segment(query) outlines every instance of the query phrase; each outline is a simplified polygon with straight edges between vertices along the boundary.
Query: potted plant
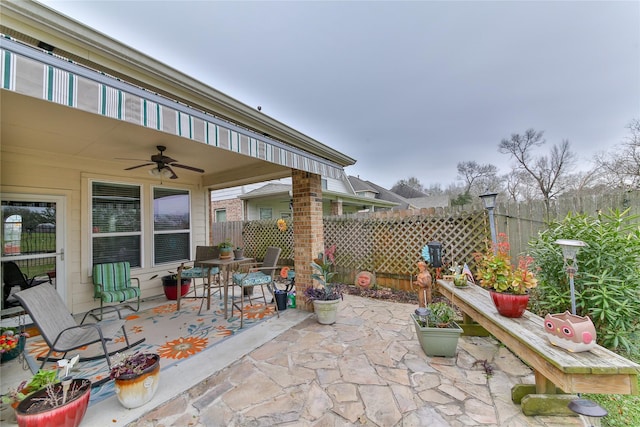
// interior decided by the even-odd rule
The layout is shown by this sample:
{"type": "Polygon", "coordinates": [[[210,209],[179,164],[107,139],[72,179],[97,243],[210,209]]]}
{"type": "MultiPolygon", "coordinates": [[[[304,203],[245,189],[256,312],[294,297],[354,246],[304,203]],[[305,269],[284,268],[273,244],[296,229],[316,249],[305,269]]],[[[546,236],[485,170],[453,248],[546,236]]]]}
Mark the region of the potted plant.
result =
{"type": "Polygon", "coordinates": [[[532,270],[533,258],[529,256],[520,256],[517,268],[512,267],[509,255],[509,243],[505,233],[499,233],[495,253],[492,247],[484,253],[475,253],[476,264],[478,268],[477,277],[481,286],[488,289],[496,308],[501,315],[514,318],[521,317],[527,307],[529,298],[528,291],[537,286],[537,280],[532,270]]]}
{"type": "MultiPolygon", "coordinates": [[[[164,292],[168,300],[177,300],[177,274],[172,273],[161,278],[164,292]]],[[[181,288],[180,286],[181,297],[186,295],[189,291],[191,282],[191,278],[181,278],[181,288]]]]}
{"type": "Polygon", "coordinates": [[[333,245],[311,263],[314,272],[310,277],[318,282],[320,286],[311,285],[305,288],[304,294],[307,300],[312,302],[316,313],[318,322],[322,324],[331,324],[335,323],[337,314],[338,304],[343,297],[343,289],[341,284],[332,283],[332,279],[336,273],[333,269],[333,265],[335,261],[335,254],[336,246],[333,245]]]}
{"type": "Polygon", "coordinates": [[[230,239],[226,239],[226,240],[218,244],[218,247],[220,251],[219,255],[220,259],[229,259],[233,257],[233,252],[234,246],[231,242],[230,239]]]}
{"type": "Polygon", "coordinates": [[[244,251],[242,247],[237,246],[233,251],[235,260],[242,260],[244,257],[244,251]]]}
{"type": "Polygon", "coordinates": [[[91,383],[89,379],[74,379],[69,376],[63,377],[61,381],[56,380],[57,370],[39,370],[27,384],[23,383],[14,391],[3,396],[3,402],[12,404],[15,408],[17,424],[22,427],[34,427],[49,425],[77,427],[84,417],[89,402],[91,383]]]}
{"type": "Polygon", "coordinates": [[[455,356],[458,341],[459,337],[463,331],[454,321],[456,314],[454,309],[448,304],[444,302],[437,302],[428,305],[426,308],[418,308],[411,316],[421,346],[426,355],[431,357],[436,356],[447,357],[451,357],[455,356]]]}
{"type": "Polygon", "coordinates": [[[153,397],[157,390],[160,371],[160,358],[158,354],[152,353],[141,353],[137,352],[132,354],[123,353],[115,354],[109,377],[115,381],[115,391],[118,401],[127,408],[135,408],[143,405],[149,402],[153,397]]]}

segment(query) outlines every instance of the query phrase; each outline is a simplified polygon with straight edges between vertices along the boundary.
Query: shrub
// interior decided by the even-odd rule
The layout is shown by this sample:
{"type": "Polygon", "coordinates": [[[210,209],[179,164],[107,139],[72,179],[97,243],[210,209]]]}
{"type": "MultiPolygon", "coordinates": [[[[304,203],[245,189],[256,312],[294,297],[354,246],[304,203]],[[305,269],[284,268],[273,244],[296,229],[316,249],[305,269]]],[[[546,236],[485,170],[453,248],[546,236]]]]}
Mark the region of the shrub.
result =
{"type": "Polygon", "coordinates": [[[561,248],[554,242],[558,239],[575,239],[584,241],[588,246],[581,248],[577,255],[578,270],[574,277],[577,315],[589,315],[596,326],[598,342],[605,347],[612,349],[624,348],[628,353],[638,351],[634,338],[639,332],[640,305],[638,301],[640,294],[640,228],[637,224],[637,217],[630,216],[628,211],[611,210],[608,214],[600,214],[596,217],[580,214],[569,214],[563,221],[553,223],[535,239],[530,242],[540,284],[536,290],[532,309],[542,316],[547,313],[562,312],[571,306],[569,279],[564,267],[561,248]]]}

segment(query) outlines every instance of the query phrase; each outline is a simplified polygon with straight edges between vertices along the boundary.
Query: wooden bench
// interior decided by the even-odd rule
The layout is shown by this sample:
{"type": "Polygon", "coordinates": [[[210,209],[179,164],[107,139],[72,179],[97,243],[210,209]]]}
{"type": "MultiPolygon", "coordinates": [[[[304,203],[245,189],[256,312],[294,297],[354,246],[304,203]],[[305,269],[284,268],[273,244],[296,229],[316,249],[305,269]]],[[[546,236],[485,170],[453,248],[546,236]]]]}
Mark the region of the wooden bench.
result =
{"type": "Polygon", "coordinates": [[[565,396],[561,393],[633,394],[638,394],[638,376],[640,372],[640,365],[600,346],[586,352],[572,353],[551,344],[546,335],[542,318],[528,311],[520,318],[514,319],[505,317],[498,314],[487,290],[473,284],[460,288],[449,281],[437,280],[438,291],[460,309],[465,314],[461,326],[467,335],[479,335],[478,324],[500,341],[533,369],[535,377],[535,385],[517,385],[512,390],[512,401],[522,404],[523,412],[528,415],[567,415],[567,402],[577,396],[565,396]]]}

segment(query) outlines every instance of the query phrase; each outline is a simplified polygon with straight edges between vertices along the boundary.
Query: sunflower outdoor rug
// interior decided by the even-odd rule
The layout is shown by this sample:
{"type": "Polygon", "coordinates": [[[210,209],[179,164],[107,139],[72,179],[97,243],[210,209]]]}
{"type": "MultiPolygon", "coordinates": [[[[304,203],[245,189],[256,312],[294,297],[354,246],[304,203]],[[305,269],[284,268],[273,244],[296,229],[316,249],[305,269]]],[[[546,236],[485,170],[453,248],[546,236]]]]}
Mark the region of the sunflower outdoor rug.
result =
{"type": "MultiPolygon", "coordinates": [[[[127,319],[126,328],[129,340],[132,344],[145,337],[145,341],[125,352],[154,352],[160,355],[161,370],[168,368],[223,341],[228,337],[241,332],[270,317],[275,314],[275,306],[260,304],[246,305],[244,309],[244,327],[240,329],[239,311],[234,311],[234,317],[224,320],[223,302],[212,297],[212,309],[199,315],[200,300],[186,299],[181,300],[181,310],[176,313],[176,302],[169,302],[144,311],[133,313],[127,310],[122,310],[127,319]]],[[[94,382],[104,380],[109,374],[107,364],[104,358],[77,363],[71,374],[77,378],[87,378],[94,382]]],[[[32,372],[36,373],[41,363],[37,358],[46,356],[48,347],[40,335],[27,339],[25,355],[32,372]]],[[[112,381],[108,381],[92,389],[90,404],[94,404],[114,394],[112,381]]],[[[103,354],[100,343],[67,353],[67,359],[79,354],[83,358],[103,354]]],[[[122,348],[127,345],[121,332],[108,346],[109,352],[122,348]]],[[[62,353],[53,353],[52,358],[60,358],[62,353]]],[[[55,363],[49,362],[44,369],[53,367],[55,363]]]]}

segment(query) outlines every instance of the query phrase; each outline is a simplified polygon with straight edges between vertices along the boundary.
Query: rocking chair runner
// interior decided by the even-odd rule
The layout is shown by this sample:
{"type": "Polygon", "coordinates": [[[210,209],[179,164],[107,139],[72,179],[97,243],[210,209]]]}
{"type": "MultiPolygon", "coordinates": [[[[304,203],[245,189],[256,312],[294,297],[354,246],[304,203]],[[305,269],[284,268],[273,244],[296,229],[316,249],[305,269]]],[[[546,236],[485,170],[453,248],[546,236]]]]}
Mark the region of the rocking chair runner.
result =
{"type": "MultiPolygon", "coordinates": [[[[46,284],[18,292],[15,295],[36,325],[49,348],[49,350],[40,367],[42,369],[54,351],[63,353],[63,359],[69,351],[100,342],[109,368],[111,367],[111,363],[106,345],[107,341],[112,340],[118,330],[122,329],[127,346],[116,351],[124,350],[141,343],[144,339],[134,343],[130,344],[125,328],[125,320],[121,317],[119,309],[115,306],[105,307],[111,311],[117,311],[118,319],[105,320],[97,323],[84,323],[87,317],[95,310],[102,310],[102,308],[97,308],[86,313],[83,318],[81,323],[77,324],[64,302],[53,286],[46,284]]],[[[92,360],[84,358],[80,360],[92,360]]]]}

